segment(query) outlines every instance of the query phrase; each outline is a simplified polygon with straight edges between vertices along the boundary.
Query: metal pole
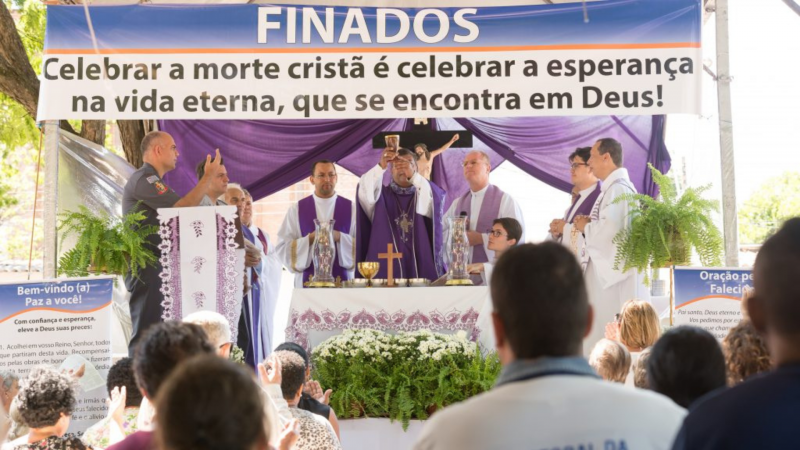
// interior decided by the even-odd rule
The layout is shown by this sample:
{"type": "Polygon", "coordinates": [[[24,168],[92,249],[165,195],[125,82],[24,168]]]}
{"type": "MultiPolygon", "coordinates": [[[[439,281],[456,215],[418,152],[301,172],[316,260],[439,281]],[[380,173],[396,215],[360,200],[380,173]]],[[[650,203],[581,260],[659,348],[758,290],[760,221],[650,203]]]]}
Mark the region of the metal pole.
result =
{"type": "Polygon", "coordinates": [[[43,275],[44,279],[51,279],[56,277],[57,245],[57,235],[56,231],[57,223],[58,170],[59,121],[45,121],[44,126],[45,173],[43,202],[44,224],[43,275]]]}
{"type": "Polygon", "coordinates": [[[725,243],[725,266],[730,267],[738,267],[738,228],[735,183],[735,171],[731,98],[730,87],[729,41],[728,24],[728,0],[716,0],[716,40],[718,104],[720,151],[721,159],[721,177],[724,237],[725,243]]]}

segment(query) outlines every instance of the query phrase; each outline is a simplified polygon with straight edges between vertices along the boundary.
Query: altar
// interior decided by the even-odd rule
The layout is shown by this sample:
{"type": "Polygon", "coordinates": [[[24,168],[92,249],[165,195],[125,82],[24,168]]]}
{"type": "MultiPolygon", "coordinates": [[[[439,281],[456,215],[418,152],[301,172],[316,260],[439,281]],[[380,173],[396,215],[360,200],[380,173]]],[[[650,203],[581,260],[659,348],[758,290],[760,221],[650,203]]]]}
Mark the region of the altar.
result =
{"type": "Polygon", "coordinates": [[[489,288],[484,286],[463,287],[394,287],[323,289],[295,289],[292,294],[286,330],[286,341],[295,342],[310,350],[326,339],[341,333],[345,329],[374,329],[388,332],[407,331],[426,329],[441,333],[455,333],[462,330],[467,332],[471,340],[482,342],[492,340],[490,331],[486,331],[488,319],[489,288]]]}

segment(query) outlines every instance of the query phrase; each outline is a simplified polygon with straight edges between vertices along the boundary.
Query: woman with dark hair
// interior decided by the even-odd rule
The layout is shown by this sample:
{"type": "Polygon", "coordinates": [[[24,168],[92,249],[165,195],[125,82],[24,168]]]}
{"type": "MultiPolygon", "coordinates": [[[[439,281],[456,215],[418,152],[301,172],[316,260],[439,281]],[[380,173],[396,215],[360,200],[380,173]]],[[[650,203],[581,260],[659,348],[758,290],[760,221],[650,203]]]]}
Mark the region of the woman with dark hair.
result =
{"type": "Polygon", "coordinates": [[[71,378],[67,375],[46,367],[39,367],[32,370],[26,379],[22,381],[16,401],[17,408],[22,419],[30,429],[28,434],[10,443],[8,447],[17,450],[83,450],[91,447],[85,446],[78,437],[70,434],[65,434],[70,424],[71,416],[76,404],[76,398],[71,378]]]}
{"type": "Polygon", "coordinates": [[[137,420],[140,406],[142,402],[142,395],[136,383],[133,371],[133,359],[125,357],[119,360],[109,369],[107,379],[107,391],[111,400],[108,416],[85,431],[82,437],[83,442],[92,446],[103,448],[120,441],[125,437],[137,431],[137,420]]]}
{"type": "Polygon", "coordinates": [[[441,147],[433,151],[428,150],[427,145],[423,143],[421,143],[414,145],[413,150],[418,157],[417,165],[418,171],[425,179],[430,180],[431,178],[432,167],[434,158],[446,150],[459,139],[459,135],[455,134],[452,139],[441,147]]]}
{"type": "Polygon", "coordinates": [[[488,244],[487,249],[495,251],[495,260],[491,263],[476,263],[467,265],[467,271],[472,274],[480,274],[483,280],[483,285],[489,285],[491,277],[492,266],[497,262],[502,254],[509,249],[517,245],[522,235],[522,229],[521,225],[515,218],[506,218],[499,218],[494,220],[491,231],[489,233],[488,244]]]}

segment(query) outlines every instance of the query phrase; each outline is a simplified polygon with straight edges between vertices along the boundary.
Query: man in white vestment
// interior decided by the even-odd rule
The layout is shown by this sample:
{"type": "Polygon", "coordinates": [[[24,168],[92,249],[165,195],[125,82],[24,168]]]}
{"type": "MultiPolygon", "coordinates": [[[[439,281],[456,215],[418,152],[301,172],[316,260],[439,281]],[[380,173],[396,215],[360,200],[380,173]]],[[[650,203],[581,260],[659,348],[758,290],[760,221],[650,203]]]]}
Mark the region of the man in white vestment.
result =
{"type": "Polygon", "coordinates": [[[624,201],[614,203],[615,198],[625,194],[635,194],[636,190],[629,178],[628,171],[623,166],[623,154],[621,144],[614,139],[606,138],[597,141],[592,148],[588,164],[593,173],[602,181],[601,192],[592,209],[590,217],[581,216],[574,219],[574,226],[585,236],[585,246],[589,259],[586,271],[586,281],[590,301],[595,311],[594,323],[591,332],[584,342],[584,351],[587,356],[596,343],[604,337],[604,324],[614,320],[615,315],[619,313],[624,302],[631,299],[649,301],[650,295],[643,282],[643,277],[634,269],[623,272],[614,268],[617,248],[613,241],[619,232],[629,227],[631,222],[629,203],[624,201]]]}
{"type": "Polygon", "coordinates": [[[448,234],[449,228],[448,217],[458,217],[465,213],[469,221],[468,237],[470,246],[468,264],[493,262],[495,258],[494,251],[489,248],[489,235],[494,219],[510,217],[516,219],[522,227],[523,233],[518,243],[525,243],[525,228],[523,216],[518,204],[512,197],[489,182],[489,176],[491,169],[491,164],[488,155],[481,151],[471,151],[466,155],[462,164],[464,177],[469,185],[469,191],[459,198],[455,199],[446,213],[443,226],[445,239],[448,234]]]}
{"type": "MultiPolygon", "coordinates": [[[[198,206],[223,206],[228,204],[223,200],[228,188],[229,180],[227,170],[224,165],[224,161],[222,157],[220,157],[220,169],[209,185],[208,193],[204,196],[198,206]]],[[[200,161],[196,167],[196,172],[198,180],[201,180],[205,174],[205,159],[200,161]]]]}
{"type": "Polygon", "coordinates": [[[259,275],[261,282],[261,325],[264,330],[264,337],[267,342],[267,354],[271,353],[276,344],[275,338],[274,317],[280,289],[282,265],[275,249],[270,240],[269,235],[257,226],[253,219],[253,199],[248,190],[244,190],[244,200],[241,219],[243,226],[247,227],[255,238],[254,244],[262,256],[262,263],[259,275]]]}
{"type": "Polygon", "coordinates": [[[572,251],[578,258],[584,270],[588,262],[588,254],[585,249],[585,241],[582,233],[572,226],[575,217],[586,216],[590,214],[595,202],[601,191],[598,180],[589,167],[588,162],[591,152],[591,147],[577,148],[569,157],[570,167],[570,175],[573,186],[572,202],[562,218],[553,220],[550,225],[549,239],[560,242],[572,251]]]}
{"type": "Polygon", "coordinates": [[[284,266],[295,275],[295,287],[300,289],[314,271],[312,251],[315,237],[314,218],[322,221],[335,220],[333,233],[336,246],[336,259],[332,273],[333,277],[340,277],[342,281],[353,278],[355,259],[354,239],[356,231],[356,212],[351,200],[341,197],[336,193],[337,175],[334,163],[326,159],[313,163],[310,180],[314,187],[314,193],[292,205],[287,213],[278,233],[277,253],[284,266]]]}
{"type": "Polygon", "coordinates": [[[651,391],[634,389],[602,380],[581,355],[583,338],[589,332],[592,322],[592,309],[588,301],[582,270],[573,255],[561,245],[554,242],[526,244],[509,249],[496,264],[490,289],[493,305],[492,319],[497,352],[503,368],[496,385],[489,391],[438,411],[425,424],[414,446],[415,450],[554,449],[611,449],[668,450],[687,411],[666,397],[651,391]]]}

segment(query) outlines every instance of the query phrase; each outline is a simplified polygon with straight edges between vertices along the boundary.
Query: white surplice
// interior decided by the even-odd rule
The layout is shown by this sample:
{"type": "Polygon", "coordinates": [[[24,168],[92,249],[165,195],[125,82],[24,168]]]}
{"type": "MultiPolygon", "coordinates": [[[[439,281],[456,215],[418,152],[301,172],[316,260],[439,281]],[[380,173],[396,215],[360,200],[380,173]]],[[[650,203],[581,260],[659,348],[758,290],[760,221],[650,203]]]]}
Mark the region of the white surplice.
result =
{"type": "MultiPolygon", "coordinates": [[[[477,231],[481,233],[484,250],[489,261],[494,261],[495,252],[488,249],[488,242],[489,230],[476,230],[481,209],[488,186],[476,192],[471,192],[469,226],[469,231],[477,231]]],[[[523,216],[520,208],[516,201],[509,195],[504,192],[501,200],[497,218],[514,218],[520,223],[522,230],[522,234],[518,244],[525,243],[525,226],[523,216]]],[[[443,230],[443,235],[447,237],[449,229],[448,217],[456,217],[460,215],[460,211],[456,211],[458,204],[459,197],[454,200],[444,217],[443,230]]],[[[468,263],[472,263],[473,253],[473,246],[470,246],[469,252],[468,263]]]]}
{"type": "Polygon", "coordinates": [[[605,325],[614,319],[615,314],[619,313],[624,302],[631,299],[649,301],[649,290],[644,286],[643,277],[634,269],[623,271],[613,269],[618,248],[613,242],[614,237],[622,230],[630,227],[631,220],[629,202],[621,202],[612,204],[617,197],[624,194],[631,194],[637,192],[630,180],[626,169],[620,167],[610,174],[602,183],[600,196],[596,200],[593,210],[593,216],[598,212],[599,218],[594,216],[584,229],[585,245],[589,260],[585,274],[585,278],[590,302],[595,310],[591,333],[584,339],[584,354],[588,356],[597,341],[604,337],[605,325]]]}
{"type": "Polygon", "coordinates": [[[598,187],[598,183],[593,183],[590,187],[579,192],[579,197],[574,206],[566,210],[564,220],[567,222],[564,226],[562,236],[556,239],[572,251],[576,256],[581,264],[582,269],[586,269],[589,259],[589,255],[585,248],[585,240],[584,235],[576,230],[573,236],[573,224],[571,223],[576,213],[585,201],[587,197],[593,193],[598,187]]]}
{"type": "MultiPolygon", "coordinates": [[[[360,205],[371,221],[372,221],[376,204],[380,197],[382,190],[384,173],[387,169],[381,168],[379,164],[368,171],[360,178],[358,192],[358,200],[360,205]]],[[[411,184],[416,188],[417,197],[416,200],[416,213],[431,218],[433,217],[433,198],[432,189],[429,181],[422,177],[419,173],[415,173],[410,180],[411,184]]]]}
{"type": "MultiPolygon", "coordinates": [[[[313,264],[312,250],[313,244],[307,237],[302,235],[299,223],[299,210],[298,203],[294,203],[287,213],[278,233],[277,253],[280,260],[287,269],[295,275],[295,288],[302,288],[304,281],[302,272],[313,264]]],[[[346,270],[353,278],[354,260],[354,241],[356,234],[356,209],[354,204],[352,208],[350,234],[341,233],[340,240],[336,246],[336,254],[340,266],[346,270]]],[[[338,193],[329,198],[321,198],[312,193],[315,203],[317,219],[322,220],[330,220],[334,218],[335,207],[338,193]]]]}
{"type": "Polygon", "coordinates": [[[254,244],[259,249],[262,258],[261,271],[259,275],[261,283],[261,307],[260,309],[262,332],[267,341],[266,349],[268,355],[279,342],[275,342],[274,318],[280,290],[282,265],[275,248],[272,243],[268,234],[253,224],[248,227],[256,238],[254,244]],[[258,236],[261,230],[267,243],[267,248],[266,250],[258,236]]]}

